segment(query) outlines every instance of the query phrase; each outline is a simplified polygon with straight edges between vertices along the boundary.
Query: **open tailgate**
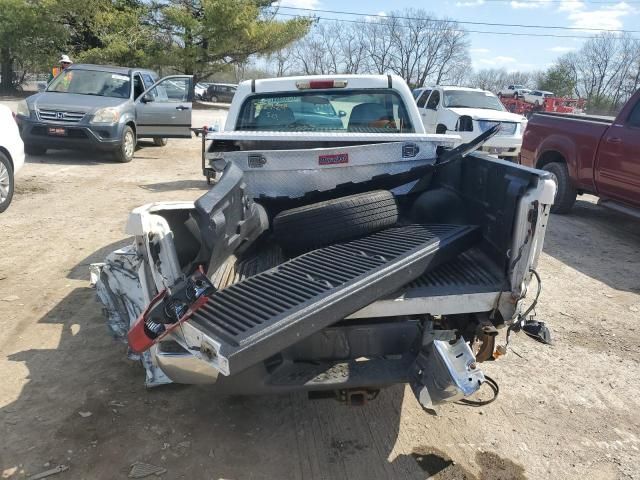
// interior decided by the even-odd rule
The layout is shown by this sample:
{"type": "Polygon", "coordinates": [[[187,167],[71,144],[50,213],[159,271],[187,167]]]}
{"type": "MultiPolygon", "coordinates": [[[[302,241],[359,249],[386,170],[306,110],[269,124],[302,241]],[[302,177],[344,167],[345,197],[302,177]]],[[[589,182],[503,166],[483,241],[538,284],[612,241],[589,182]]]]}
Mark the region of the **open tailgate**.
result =
{"type": "Polygon", "coordinates": [[[359,239],[314,250],[210,295],[206,303],[193,314],[183,326],[183,334],[191,349],[226,375],[234,374],[277,353],[285,348],[357,311],[379,298],[396,290],[431,269],[475,245],[480,240],[480,230],[473,226],[412,224],[392,227],[359,239]]]}

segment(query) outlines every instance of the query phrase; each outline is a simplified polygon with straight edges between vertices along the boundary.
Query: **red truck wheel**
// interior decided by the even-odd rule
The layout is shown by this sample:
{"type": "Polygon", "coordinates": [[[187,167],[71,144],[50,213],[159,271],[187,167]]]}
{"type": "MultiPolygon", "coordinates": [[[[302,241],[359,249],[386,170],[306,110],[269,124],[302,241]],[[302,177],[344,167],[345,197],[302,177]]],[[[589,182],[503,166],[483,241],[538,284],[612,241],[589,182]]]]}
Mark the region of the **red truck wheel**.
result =
{"type": "Polygon", "coordinates": [[[551,213],[563,214],[568,213],[571,209],[576,201],[577,193],[571,182],[568,170],[566,164],[557,162],[551,162],[543,166],[542,169],[552,174],[554,180],[557,186],[557,190],[555,198],[554,204],[551,208],[551,213]]]}

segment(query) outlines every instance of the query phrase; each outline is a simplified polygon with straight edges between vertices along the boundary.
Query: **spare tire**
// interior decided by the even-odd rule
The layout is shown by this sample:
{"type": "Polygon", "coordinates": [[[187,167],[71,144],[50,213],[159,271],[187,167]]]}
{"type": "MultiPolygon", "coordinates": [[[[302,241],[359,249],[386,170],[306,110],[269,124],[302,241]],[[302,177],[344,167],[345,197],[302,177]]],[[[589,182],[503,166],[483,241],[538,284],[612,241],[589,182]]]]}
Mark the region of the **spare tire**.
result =
{"type": "Polygon", "coordinates": [[[273,224],[274,234],[278,242],[285,250],[298,252],[319,247],[365,235],[393,225],[398,221],[398,209],[396,201],[392,193],[385,190],[380,190],[340,198],[308,205],[280,212],[274,219],[273,224]]]}

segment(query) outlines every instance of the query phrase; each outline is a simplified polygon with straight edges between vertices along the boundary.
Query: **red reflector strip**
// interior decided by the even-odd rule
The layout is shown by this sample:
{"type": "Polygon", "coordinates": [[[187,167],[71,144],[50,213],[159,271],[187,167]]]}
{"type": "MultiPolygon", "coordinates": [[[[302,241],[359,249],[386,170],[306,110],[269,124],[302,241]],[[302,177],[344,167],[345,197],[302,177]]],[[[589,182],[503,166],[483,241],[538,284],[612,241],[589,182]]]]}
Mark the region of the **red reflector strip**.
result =
{"type": "Polygon", "coordinates": [[[298,89],[317,89],[340,88],[345,88],[348,82],[345,80],[312,80],[308,81],[300,81],[295,84],[298,89]]]}

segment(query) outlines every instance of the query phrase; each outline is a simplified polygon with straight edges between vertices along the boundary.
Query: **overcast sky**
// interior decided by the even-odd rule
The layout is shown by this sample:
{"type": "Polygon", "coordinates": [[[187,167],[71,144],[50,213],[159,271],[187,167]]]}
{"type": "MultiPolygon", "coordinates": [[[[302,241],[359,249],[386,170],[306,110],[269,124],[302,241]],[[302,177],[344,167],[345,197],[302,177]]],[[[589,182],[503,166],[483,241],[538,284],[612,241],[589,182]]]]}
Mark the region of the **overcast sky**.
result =
{"type": "MultiPolygon", "coordinates": [[[[409,8],[421,8],[438,16],[463,21],[552,26],[605,29],[619,29],[640,31],[640,0],[629,0],[621,2],[614,0],[524,0],[520,1],[500,0],[425,0],[421,1],[409,0],[282,0],[282,5],[287,6],[381,14],[394,10],[409,8]]],[[[579,48],[585,40],[577,38],[550,38],[526,36],[511,36],[491,34],[470,33],[472,59],[475,68],[503,67],[509,70],[525,70],[546,68],[559,55],[579,48]]],[[[483,30],[524,33],[544,33],[571,36],[589,36],[598,32],[579,30],[555,30],[469,25],[462,25],[469,30],[483,30]]],[[[362,20],[361,17],[346,16],[319,12],[319,16],[362,20]]],[[[636,37],[640,37],[640,33],[632,33],[636,37]]]]}

